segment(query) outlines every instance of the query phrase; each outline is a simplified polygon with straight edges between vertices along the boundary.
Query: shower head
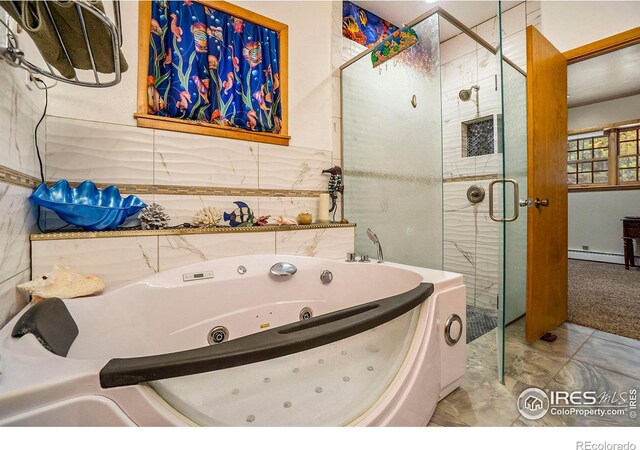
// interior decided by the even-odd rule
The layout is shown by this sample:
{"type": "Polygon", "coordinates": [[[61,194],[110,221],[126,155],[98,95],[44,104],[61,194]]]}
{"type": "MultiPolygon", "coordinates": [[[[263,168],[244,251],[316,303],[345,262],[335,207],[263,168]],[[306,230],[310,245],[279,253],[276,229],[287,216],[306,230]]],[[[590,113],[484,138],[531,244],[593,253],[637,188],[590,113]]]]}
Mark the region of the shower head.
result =
{"type": "Polygon", "coordinates": [[[479,91],[479,86],[475,85],[468,89],[464,89],[459,92],[459,99],[465,102],[470,101],[473,90],[479,91]]]}
{"type": "Polygon", "coordinates": [[[376,234],[369,228],[367,230],[367,234],[369,238],[374,244],[378,244],[379,242],[379,240],[376,234]]]}

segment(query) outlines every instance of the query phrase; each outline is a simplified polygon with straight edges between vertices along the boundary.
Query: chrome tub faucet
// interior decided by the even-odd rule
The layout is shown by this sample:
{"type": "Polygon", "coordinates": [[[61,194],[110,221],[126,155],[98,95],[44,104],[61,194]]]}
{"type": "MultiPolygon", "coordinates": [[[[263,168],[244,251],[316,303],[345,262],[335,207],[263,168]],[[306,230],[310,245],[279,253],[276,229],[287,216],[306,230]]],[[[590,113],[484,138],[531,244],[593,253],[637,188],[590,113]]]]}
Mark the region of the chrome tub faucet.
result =
{"type": "Polygon", "coordinates": [[[375,233],[369,228],[367,230],[367,234],[369,238],[377,247],[377,253],[378,263],[383,263],[384,261],[382,247],[379,239],[375,233]]]}

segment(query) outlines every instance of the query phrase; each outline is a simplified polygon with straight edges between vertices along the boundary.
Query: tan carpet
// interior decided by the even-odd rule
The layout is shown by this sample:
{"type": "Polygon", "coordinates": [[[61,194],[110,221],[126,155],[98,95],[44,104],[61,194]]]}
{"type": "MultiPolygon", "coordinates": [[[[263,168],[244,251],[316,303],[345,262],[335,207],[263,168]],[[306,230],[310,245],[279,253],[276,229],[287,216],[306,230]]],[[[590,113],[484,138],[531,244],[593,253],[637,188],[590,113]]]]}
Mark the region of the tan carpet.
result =
{"type": "Polygon", "coordinates": [[[601,263],[577,260],[569,260],[569,316],[568,321],[603,331],[640,340],[640,269],[636,268],[625,270],[623,265],[601,263]]]}

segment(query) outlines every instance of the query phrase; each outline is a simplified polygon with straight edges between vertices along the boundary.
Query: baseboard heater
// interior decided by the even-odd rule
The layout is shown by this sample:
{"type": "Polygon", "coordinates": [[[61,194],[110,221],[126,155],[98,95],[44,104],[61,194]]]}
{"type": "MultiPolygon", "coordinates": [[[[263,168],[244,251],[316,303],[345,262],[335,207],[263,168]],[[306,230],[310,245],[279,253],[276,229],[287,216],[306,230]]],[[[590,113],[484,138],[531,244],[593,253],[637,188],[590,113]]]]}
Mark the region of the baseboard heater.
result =
{"type": "MultiPolygon", "coordinates": [[[[570,249],[568,253],[569,259],[586,260],[591,261],[620,264],[623,265],[624,263],[624,258],[623,254],[601,252],[578,250],[574,250],[570,249]]],[[[636,255],[636,262],[640,261],[640,257],[636,255]]]]}

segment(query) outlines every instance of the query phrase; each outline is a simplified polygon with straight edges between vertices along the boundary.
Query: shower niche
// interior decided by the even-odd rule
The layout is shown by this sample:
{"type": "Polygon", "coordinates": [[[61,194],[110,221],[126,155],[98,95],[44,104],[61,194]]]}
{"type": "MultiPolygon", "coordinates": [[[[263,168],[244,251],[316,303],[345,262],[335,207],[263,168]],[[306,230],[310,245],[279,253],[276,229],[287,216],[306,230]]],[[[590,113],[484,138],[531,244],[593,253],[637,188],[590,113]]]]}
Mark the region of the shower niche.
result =
{"type": "Polygon", "coordinates": [[[497,141],[496,137],[497,129],[495,116],[492,115],[468,121],[463,121],[461,125],[461,130],[462,142],[461,146],[462,150],[462,157],[474,157],[494,154],[500,150],[495,145],[497,141]]]}

